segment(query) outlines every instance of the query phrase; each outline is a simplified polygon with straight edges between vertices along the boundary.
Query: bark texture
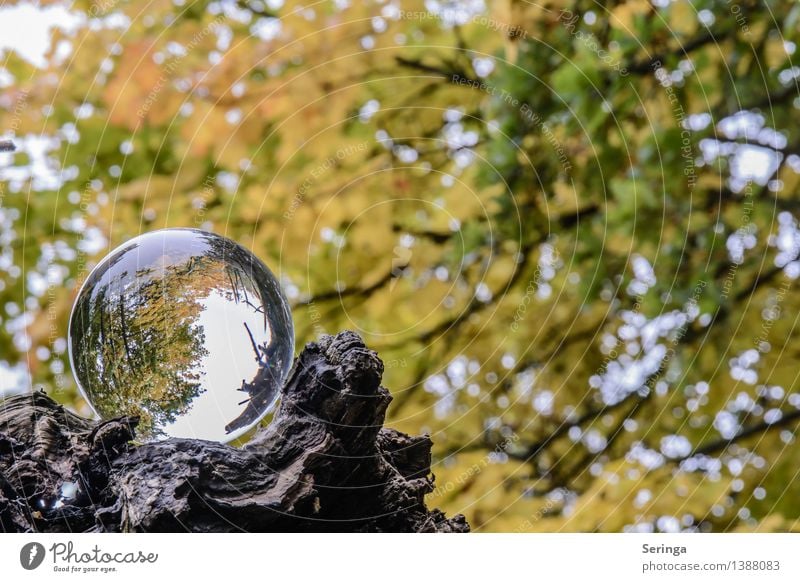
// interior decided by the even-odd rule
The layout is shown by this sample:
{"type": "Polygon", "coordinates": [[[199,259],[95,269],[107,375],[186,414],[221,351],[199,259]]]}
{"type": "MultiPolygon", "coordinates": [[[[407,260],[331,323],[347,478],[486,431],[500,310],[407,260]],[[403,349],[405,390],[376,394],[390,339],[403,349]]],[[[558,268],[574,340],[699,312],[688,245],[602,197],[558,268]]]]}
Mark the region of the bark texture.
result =
{"type": "Polygon", "coordinates": [[[351,331],[310,344],[301,353],[284,388],[281,404],[272,422],[241,449],[209,441],[174,439],[138,446],[132,443],[137,419],[125,417],[97,423],[80,418],[57,404],[43,392],[11,397],[0,403],[0,531],[181,531],[204,532],[261,531],[467,532],[469,528],[463,516],[448,518],[440,511],[427,509],[423,497],[434,489],[430,469],[432,441],[426,436],[410,436],[382,427],[391,396],[380,384],[383,368],[381,360],[351,331]]]}

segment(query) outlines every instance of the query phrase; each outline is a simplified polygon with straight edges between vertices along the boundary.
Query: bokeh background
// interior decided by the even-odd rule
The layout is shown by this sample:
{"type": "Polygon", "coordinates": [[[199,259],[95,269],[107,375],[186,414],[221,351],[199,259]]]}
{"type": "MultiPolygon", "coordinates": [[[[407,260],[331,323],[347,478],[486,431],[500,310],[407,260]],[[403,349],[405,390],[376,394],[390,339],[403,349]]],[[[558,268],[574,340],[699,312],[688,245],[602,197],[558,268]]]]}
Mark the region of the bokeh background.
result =
{"type": "Polygon", "coordinates": [[[199,227],[231,237],[256,253],[278,274],[293,308],[298,348],[324,333],[356,329],[387,363],[384,382],[394,396],[387,423],[407,432],[432,434],[437,488],[428,502],[451,513],[464,512],[476,531],[783,531],[797,529],[800,516],[798,350],[800,103],[797,57],[800,5],[788,0],[520,1],[283,0],[4,2],[0,6],[0,136],[13,139],[19,151],[0,154],[0,389],[4,395],[41,389],[80,413],[89,414],[70,373],[65,338],[69,311],[81,281],[106,252],[135,235],[167,226],[199,227]]]}

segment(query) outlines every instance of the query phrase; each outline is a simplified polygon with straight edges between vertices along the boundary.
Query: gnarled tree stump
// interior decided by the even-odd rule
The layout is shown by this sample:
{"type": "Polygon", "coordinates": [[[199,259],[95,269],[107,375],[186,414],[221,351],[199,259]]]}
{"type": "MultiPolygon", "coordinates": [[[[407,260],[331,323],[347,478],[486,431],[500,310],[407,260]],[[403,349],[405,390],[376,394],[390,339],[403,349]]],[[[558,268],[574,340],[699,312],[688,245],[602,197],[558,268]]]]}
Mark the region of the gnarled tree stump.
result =
{"type": "Polygon", "coordinates": [[[424,495],[434,489],[430,467],[432,442],[427,436],[413,437],[382,427],[391,396],[380,384],[384,364],[352,331],[309,344],[296,361],[273,421],[242,449],[208,441],[176,439],[134,446],[135,417],[93,423],[66,410],[43,393],[11,397],[0,403],[0,529],[6,531],[182,531],[205,532],[259,531],[366,531],[465,532],[469,529],[463,515],[447,519],[442,512],[425,508],[424,495]]]}

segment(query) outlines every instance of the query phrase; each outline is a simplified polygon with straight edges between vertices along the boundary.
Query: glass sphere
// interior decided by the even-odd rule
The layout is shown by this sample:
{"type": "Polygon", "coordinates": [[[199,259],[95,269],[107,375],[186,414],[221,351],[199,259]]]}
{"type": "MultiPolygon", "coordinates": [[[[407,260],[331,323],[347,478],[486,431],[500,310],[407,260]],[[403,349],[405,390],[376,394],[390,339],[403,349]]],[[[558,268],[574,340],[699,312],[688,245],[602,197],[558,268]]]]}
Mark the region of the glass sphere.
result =
{"type": "Polygon", "coordinates": [[[69,354],[73,372],[83,394],[100,418],[107,419],[127,415],[140,417],[137,436],[142,442],[174,437],[196,438],[226,442],[239,437],[263,418],[274,406],[292,364],[294,345],[293,325],[288,304],[274,276],[264,264],[245,248],[222,236],[194,229],[163,229],[131,239],[106,256],[85,281],[73,307],[69,325],[69,354]]]}

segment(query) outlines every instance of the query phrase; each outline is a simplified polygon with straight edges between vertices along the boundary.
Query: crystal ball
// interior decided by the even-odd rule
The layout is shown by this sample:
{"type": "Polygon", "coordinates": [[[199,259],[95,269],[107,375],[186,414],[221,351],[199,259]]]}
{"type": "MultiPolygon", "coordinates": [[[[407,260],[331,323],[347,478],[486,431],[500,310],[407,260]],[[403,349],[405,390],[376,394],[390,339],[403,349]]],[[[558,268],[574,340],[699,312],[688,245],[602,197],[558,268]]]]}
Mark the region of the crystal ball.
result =
{"type": "Polygon", "coordinates": [[[294,348],[293,326],[289,307],[277,281],[268,268],[248,250],[223,236],[194,229],[162,229],[131,239],[106,256],[90,274],[80,290],[72,310],[69,326],[69,357],[77,383],[93,410],[104,420],[125,415],[140,417],[136,438],[144,442],[173,437],[194,438],[226,442],[241,436],[272,410],[291,367],[294,348]]]}

